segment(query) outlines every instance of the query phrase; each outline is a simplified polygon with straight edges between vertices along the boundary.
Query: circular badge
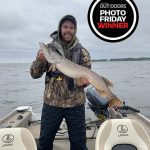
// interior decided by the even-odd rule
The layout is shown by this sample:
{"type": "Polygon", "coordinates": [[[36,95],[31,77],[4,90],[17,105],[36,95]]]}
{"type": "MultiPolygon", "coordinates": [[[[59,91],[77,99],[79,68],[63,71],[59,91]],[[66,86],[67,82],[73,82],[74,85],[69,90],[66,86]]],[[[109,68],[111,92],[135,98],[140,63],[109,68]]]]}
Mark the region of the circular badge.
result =
{"type": "Polygon", "coordinates": [[[135,4],[132,0],[96,0],[91,3],[91,4],[88,11],[88,22],[91,29],[96,36],[101,39],[110,42],[116,42],[121,41],[129,37],[135,30],[137,26],[139,18],[139,15],[138,10],[135,4]]]}
{"type": "Polygon", "coordinates": [[[117,127],[117,131],[120,133],[127,133],[128,131],[128,127],[124,125],[120,125],[117,127]]]}
{"type": "Polygon", "coordinates": [[[3,136],[2,141],[5,143],[9,143],[13,142],[14,138],[15,137],[11,134],[7,134],[3,136]]]}

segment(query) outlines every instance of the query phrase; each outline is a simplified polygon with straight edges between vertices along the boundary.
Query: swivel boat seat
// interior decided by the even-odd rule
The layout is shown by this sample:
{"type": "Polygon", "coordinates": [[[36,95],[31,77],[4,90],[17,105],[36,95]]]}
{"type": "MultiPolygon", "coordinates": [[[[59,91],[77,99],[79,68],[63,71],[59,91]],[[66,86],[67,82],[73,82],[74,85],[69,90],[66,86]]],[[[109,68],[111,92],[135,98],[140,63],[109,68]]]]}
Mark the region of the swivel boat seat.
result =
{"type": "Polygon", "coordinates": [[[137,121],[133,119],[110,119],[105,121],[104,121],[100,127],[97,134],[95,146],[95,150],[150,150],[150,138],[148,135],[146,131],[141,124],[137,121]]]}
{"type": "Polygon", "coordinates": [[[0,129],[0,150],[37,150],[37,148],[35,140],[29,130],[25,128],[4,128],[0,129]]]}

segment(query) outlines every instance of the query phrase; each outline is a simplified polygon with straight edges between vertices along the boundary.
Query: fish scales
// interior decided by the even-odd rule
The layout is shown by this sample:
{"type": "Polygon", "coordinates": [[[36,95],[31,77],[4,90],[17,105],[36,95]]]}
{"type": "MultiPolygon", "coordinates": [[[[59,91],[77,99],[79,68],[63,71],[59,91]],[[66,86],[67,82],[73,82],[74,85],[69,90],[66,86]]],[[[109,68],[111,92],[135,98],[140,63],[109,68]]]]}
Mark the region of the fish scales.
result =
{"type": "MultiPolygon", "coordinates": [[[[44,44],[45,43],[40,43],[40,46],[43,51],[44,55],[49,63],[55,64],[55,67],[61,72],[67,76],[68,76],[75,79],[83,77],[87,79],[91,85],[95,87],[95,89],[99,92],[100,96],[105,97],[107,97],[109,101],[109,107],[117,106],[120,107],[124,104],[123,103],[117,96],[112,93],[108,86],[109,86],[110,81],[105,78],[104,77],[97,74],[93,71],[92,70],[85,67],[77,64],[69,60],[62,56],[51,48],[44,44]]],[[[57,42],[55,45],[56,49],[57,47],[57,42]]]]}
{"type": "Polygon", "coordinates": [[[104,81],[103,83],[102,77],[96,74],[96,73],[89,69],[80,65],[74,63],[65,58],[63,58],[61,62],[55,65],[57,69],[66,75],[72,78],[79,78],[83,77],[87,79],[90,83],[91,84],[97,89],[99,89],[103,91],[108,91],[110,94],[110,91],[108,87],[104,81]]]}

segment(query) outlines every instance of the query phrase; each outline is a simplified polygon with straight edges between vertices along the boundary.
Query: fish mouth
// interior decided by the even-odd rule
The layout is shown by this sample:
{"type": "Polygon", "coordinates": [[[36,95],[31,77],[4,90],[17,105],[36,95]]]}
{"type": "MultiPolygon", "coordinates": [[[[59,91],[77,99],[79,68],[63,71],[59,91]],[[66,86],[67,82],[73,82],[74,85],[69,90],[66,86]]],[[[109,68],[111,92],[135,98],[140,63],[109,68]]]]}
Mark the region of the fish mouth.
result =
{"type": "Polygon", "coordinates": [[[39,42],[40,47],[42,48],[43,47],[47,47],[43,42],[39,42]]]}

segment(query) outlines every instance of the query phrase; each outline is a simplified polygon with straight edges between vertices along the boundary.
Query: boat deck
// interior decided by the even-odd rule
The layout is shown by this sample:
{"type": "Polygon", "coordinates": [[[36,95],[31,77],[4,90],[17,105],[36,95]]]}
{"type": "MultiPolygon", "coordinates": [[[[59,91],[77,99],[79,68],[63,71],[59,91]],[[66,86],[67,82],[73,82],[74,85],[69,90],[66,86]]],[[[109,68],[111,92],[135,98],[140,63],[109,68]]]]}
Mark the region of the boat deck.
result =
{"type": "MultiPolygon", "coordinates": [[[[34,137],[36,141],[36,143],[38,143],[40,132],[40,118],[36,119],[32,116],[36,115],[32,113],[33,112],[29,110],[25,111],[19,111],[15,110],[0,120],[0,128],[6,128],[23,127],[27,128],[31,132],[34,137]]],[[[150,137],[150,120],[142,115],[141,113],[138,113],[129,109],[130,110],[121,110],[116,112],[113,108],[109,110],[110,114],[110,118],[108,119],[125,118],[130,118],[135,119],[144,127],[150,137]],[[126,116],[122,117],[124,112],[126,116]]],[[[54,145],[54,150],[65,150],[69,149],[70,146],[68,138],[68,134],[67,129],[65,124],[60,125],[60,129],[55,138],[54,145]]],[[[86,135],[87,137],[87,146],[89,150],[93,150],[95,146],[95,141],[99,125],[100,126],[102,122],[103,121],[96,120],[95,122],[93,121],[94,122],[89,121],[89,123],[87,123],[86,135]]]]}
{"type": "MultiPolygon", "coordinates": [[[[54,146],[53,150],[69,150],[70,148],[69,141],[67,140],[60,140],[62,141],[58,140],[55,140],[54,142],[54,146]]],[[[89,150],[94,150],[95,148],[95,139],[90,140],[92,139],[87,139],[87,146],[89,150]]]]}
{"type": "MultiPolygon", "coordinates": [[[[58,132],[55,138],[54,144],[54,148],[52,149],[57,150],[64,150],[69,149],[70,143],[69,145],[68,134],[65,130],[62,131],[66,133],[63,134],[58,134],[60,133],[61,133],[61,129],[59,132],[59,133],[58,132]]],[[[93,127],[88,127],[88,129],[86,131],[87,141],[87,145],[88,149],[94,149],[95,145],[96,134],[98,130],[99,129],[95,126],[91,126],[93,127]]],[[[34,137],[36,141],[37,145],[38,143],[40,131],[40,124],[34,124],[32,125],[28,127],[27,127],[30,131],[34,137]]]]}

